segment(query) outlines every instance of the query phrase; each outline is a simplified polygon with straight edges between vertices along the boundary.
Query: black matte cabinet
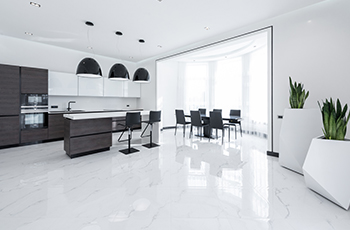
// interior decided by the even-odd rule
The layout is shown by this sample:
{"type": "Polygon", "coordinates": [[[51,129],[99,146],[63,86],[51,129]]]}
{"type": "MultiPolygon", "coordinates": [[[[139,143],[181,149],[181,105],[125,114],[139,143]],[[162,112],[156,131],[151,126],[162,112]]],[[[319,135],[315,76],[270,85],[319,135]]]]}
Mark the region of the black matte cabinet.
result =
{"type": "Polygon", "coordinates": [[[20,87],[20,69],[18,66],[14,66],[4,65],[0,64],[0,116],[7,115],[19,115],[20,111],[20,91],[19,93],[20,87]]]}
{"type": "Polygon", "coordinates": [[[25,67],[21,67],[21,93],[27,93],[48,94],[48,70],[46,69],[42,69],[25,67]]]}

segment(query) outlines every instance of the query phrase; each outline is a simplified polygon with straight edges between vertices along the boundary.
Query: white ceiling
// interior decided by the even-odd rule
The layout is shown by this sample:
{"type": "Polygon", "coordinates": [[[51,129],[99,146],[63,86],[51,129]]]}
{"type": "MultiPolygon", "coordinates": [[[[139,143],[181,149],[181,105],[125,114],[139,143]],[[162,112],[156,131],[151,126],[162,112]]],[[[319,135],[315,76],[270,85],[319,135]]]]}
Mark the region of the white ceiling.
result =
{"type": "Polygon", "coordinates": [[[62,47],[135,62],[159,55],[192,43],[221,34],[252,23],[270,18],[323,1],[325,0],[123,0],[33,0],[41,5],[40,8],[30,5],[30,0],[3,0],[0,9],[0,34],[62,47]],[[86,26],[84,21],[90,21],[94,23],[93,27],[86,26]],[[116,36],[115,31],[121,31],[124,35],[116,36]],[[137,41],[143,38],[146,42],[142,44],[137,41]],[[26,36],[25,31],[34,34],[26,36]],[[88,49],[89,45],[92,49],[88,49]]]}

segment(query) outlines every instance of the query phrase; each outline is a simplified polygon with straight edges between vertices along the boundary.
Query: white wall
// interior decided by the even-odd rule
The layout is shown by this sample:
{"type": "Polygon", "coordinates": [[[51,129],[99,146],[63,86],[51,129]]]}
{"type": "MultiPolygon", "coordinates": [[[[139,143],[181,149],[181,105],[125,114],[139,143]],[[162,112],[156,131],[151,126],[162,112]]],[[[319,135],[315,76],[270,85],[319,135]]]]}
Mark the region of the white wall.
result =
{"type": "MultiPolygon", "coordinates": [[[[121,63],[125,65],[128,70],[131,77],[132,77],[136,69],[136,65],[135,63],[87,53],[72,50],[25,40],[0,35],[0,63],[5,64],[23,66],[42,68],[60,72],[75,73],[78,64],[84,57],[93,57],[100,65],[104,76],[108,76],[109,70],[114,63],[121,63]]],[[[87,109],[91,110],[98,109],[124,109],[128,103],[131,108],[137,108],[139,99],[135,98],[122,98],[86,97],[61,97],[49,96],[49,104],[59,105],[61,107],[66,108],[68,100],[74,100],[78,103],[72,107],[74,108],[79,109],[87,109]]]]}
{"type": "MultiPolygon", "coordinates": [[[[279,134],[282,120],[277,118],[277,115],[283,114],[284,109],[289,107],[288,101],[289,91],[288,76],[292,76],[293,80],[299,81],[304,83],[306,89],[310,91],[310,96],[305,105],[306,108],[317,108],[317,101],[331,96],[334,98],[340,98],[342,102],[350,104],[350,92],[347,88],[350,84],[350,66],[348,63],[350,60],[350,47],[348,43],[350,36],[350,13],[349,15],[350,4],[350,0],[329,0],[269,20],[256,23],[194,44],[192,44],[161,56],[163,57],[193,48],[269,26],[273,25],[273,144],[273,149],[267,150],[278,152],[279,134]]],[[[142,86],[142,98],[140,102],[145,108],[149,106],[156,106],[157,97],[155,91],[156,85],[154,79],[156,74],[154,68],[150,68],[149,70],[154,80],[146,87],[142,86]]],[[[150,66],[154,66],[157,59],[162,57],[156,57],[142,63],[150,66]]]]}
{"type": "Polygon", "coordinates": [[[177,97],[176,97],[178,90],[177,91],[178,83],[178,74],[179,66],[177,61],[166,61],[162,62],[158,62],[157,67],[157,98],[158,102],[157,109],[162,110],[162,118],[161,127],[171,127],[175,125],[175,113],[174,108],[177,108],[177,97]]]}

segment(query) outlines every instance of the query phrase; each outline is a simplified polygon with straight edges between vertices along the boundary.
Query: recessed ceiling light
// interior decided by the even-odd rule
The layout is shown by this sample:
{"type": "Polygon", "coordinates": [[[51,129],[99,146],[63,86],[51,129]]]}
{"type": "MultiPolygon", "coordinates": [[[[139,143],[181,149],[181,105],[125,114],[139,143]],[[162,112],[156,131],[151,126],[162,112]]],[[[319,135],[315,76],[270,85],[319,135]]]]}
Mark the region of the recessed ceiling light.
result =
{"type": "Polygon", "coordinates": [[[94,48],[90,46],[86,47],[89,49],[93,49],[94,48]]]}
{"type": "Polygon", "coordinates": [[[128,57],[131,59],[133,59],[133,57],[131,56],[128,57]]]}
{"type": "Polygon", "coordinates": [[[120,31],[115,32],[116,35],[122,36],[124,34],[120,31]]]}
{"type": "Polygon", "coordinates": [[[33,36],[33,33],[27,32],[25,32],[26,35],[33,36]]]}
{"type": "Polygon", "coordinates": [[[140,44],[141,43],[145,43],[145,40],[143,39],[139,39],[140,44]]]}
{"type": "Polygon", "coordinates": [[[94,24],[92,22],[88,21],[86,21],[85,24],[89,26],[94,26],[94,24]]]}
{"type": "Polygon", "coordinates": [[[211,28],[207,27],[204,27],[205,30],[209,30],[211,28]]]}
{"type": "Polygon", "coordinates": [[[35,2],[30,2],[30,5],[37,7],[41,7],[41,5],[35,2]]]}
{"type": "Polygon", "coordinates": [[[162,48],[162,46],[160,45],[156,46],[159,48],[162,48]]]}
{"type": "Polygon", "coordinates": [[[162,2],[162,0],[157,0],[160,2],[162,2]]]}

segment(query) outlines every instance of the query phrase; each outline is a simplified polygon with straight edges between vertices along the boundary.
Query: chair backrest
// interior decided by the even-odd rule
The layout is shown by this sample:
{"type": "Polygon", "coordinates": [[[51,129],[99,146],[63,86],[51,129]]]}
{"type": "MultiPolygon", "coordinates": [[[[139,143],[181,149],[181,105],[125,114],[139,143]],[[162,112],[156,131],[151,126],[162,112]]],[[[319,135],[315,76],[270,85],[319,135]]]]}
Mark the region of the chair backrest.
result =
{"type": "Polygon", "coordinates": [[[213,109],[213,112],[220,112],[221,114],[222,110],[223,109],[213,109]]]}
{"type": "Polygon", "coordinates": [[[191,125],[194,126],[199,127],[197,126],[202,126],[201,118],[200,113],[199,111],[190,111],[191,119],[191,125]]]}
{"type": "Polygon", "coordinates": [[[141,117],[140,112],[127,112],[126,115],[126,122],[125,124],[127,128],[131,128],[135,125],[139,125],[141,122],[141,117]]]}
{"type": "Polygon", "coordinates": [[[210,112],[210,127],[212,128],[219,129],[223,129],[223,124],[221,112],[217,112],[213,111],[214,112],[210,112]]]}
{"type": "Polygon", "coordinates": [[[241,115],[241,110],[230,110],[230,116],[236,116],[240,117],[241,115]]]}
{"type": "Polygon", "coordinates": [[[160,122],[161,120],[161,111],[150,111],[149,118],[149,123],[153,123],[160,122]]]}
{"type": "Polygon", "coordinates": [[[198,109],[200,114],[202,115],[206,115],[206,109],[204,108],[200,108],[198,109]]]}
{"type": "Polygon", "coordinates": [[[176,116],[176,123],[179,124],[185,124],[185,120],[184,111],[182,110],[175,110],[176,116]]]}

